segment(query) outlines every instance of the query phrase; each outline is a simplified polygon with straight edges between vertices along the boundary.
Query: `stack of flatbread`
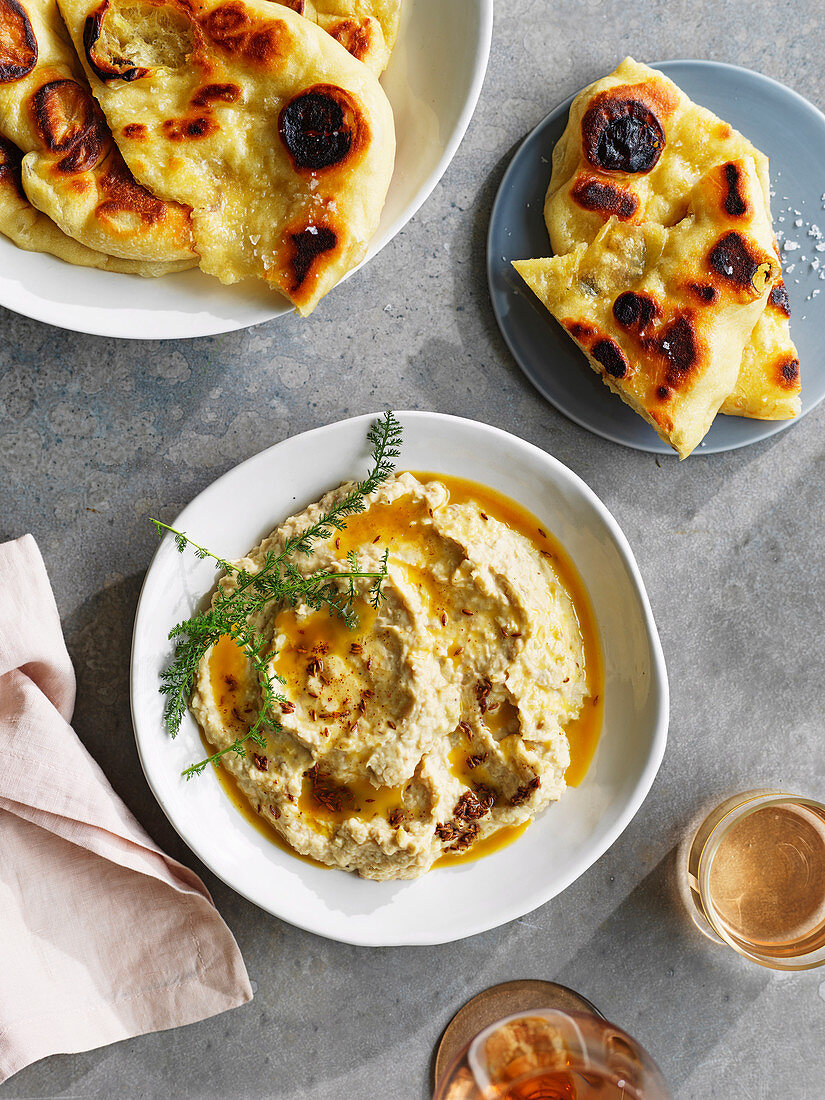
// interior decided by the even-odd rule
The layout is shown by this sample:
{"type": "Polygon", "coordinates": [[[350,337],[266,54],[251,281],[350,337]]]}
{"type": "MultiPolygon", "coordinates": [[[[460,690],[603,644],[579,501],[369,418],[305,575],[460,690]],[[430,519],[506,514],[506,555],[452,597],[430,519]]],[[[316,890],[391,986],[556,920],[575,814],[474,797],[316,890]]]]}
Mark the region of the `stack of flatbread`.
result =
{"type": "Polygon", "coordinates": [[[606,385],[642,416],[683,459],[700,443],[718,412],[761,419],[790,419],[800,411],[800,369],[789,327],[790,308],[771,220],[768,160],[744,136],[691,100],[663,74],[628,58],[611,74],[583,90],[571,105],[568,125],[555,149],[544,213],[554,257],[514,262],[516,270],[583,351],[606,385]]]}
{"type": "Polygon", "coordinates": [[[78,265],[154,277],[195,265],[226,283],[257,276],[306,314],[363,257],[377,225],[394,165],[395,137],[391,106],[378,80],[397,38],[401,0],[82,0],[0,0],[0,231],[21,248],[48,253],[78,265]]]}

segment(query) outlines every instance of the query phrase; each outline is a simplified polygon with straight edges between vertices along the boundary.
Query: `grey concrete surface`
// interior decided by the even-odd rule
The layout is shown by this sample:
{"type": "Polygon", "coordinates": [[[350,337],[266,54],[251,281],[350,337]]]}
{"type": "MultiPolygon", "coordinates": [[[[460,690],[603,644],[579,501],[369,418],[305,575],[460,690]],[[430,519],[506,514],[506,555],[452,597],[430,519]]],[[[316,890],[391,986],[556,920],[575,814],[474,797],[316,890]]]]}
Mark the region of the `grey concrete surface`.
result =
{"type": "Polygon", "coordinates": [[[774,76],[825,107],[824,16],[820,0],[675,0],[667,4],[650,0],[500,0],[491,63],[478,111],[451,167],[421,212],[367,268],[334,292],[307,322],[292,316],[246,332],[176,344],[124,343],[70,334],[0,311],[0,538],[34,532],[47,562],[79,680],[75,728],[123,798],[160,845],[201,872],[239,942],[258,993],[248,1006],[203,1023],[33,1065],[0,1087],[0,1100],[29,1097],[274,1097],[292,1100],[420,1100],[427,1095],[431,1053],[443,1027],[463,1001],[491,983],[522,976],[557,979],[580,990],[650,1048],[679,1099],[817,1100],[825,1095],[825,971],[786,976],[761,969],[704,940],[686,919],[674,890],[674,847],[699,806],[732,789],[773,784],[824,797],[822,603],[825,573],[821,482],[825,469],[825,405],[772,441],[725,455],[661,461],[599,440],[557,414],[525,382],[500,339],[487,299],[483,243],[492,197],[515,143],[557,102],[631,53],[642,59],[695,56],[739,63],[774,76]],[[623,837],[578,882],[545,907],[496,931],[441,947],[370,950],[330,943],[288,926],[251,906],[199,866],[168,825],[142,778],[131,733],[126,685],[130,635],[139,586],[155,545],[147,514],[171,516],[216,476],[269,443],[301,430],[386,405],[454,412],[498,425],[548,450],[582,476],[613,511],[634,546],[661,631],[673,694],[669,748],[652,793],[623,837]]]}

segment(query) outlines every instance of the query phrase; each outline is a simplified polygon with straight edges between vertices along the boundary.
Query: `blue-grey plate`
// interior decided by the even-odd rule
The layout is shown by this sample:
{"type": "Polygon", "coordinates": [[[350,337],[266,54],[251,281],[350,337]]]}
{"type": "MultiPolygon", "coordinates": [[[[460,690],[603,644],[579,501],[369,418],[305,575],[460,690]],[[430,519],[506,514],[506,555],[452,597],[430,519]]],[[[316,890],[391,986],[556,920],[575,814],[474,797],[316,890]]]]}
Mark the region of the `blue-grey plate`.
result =
{"type": "MultiPolygon", "coordinates": [[[[774,223],[779,238],[800,246],[783,251],[783,265],[792,308],[792,336],[798,348],[802,375],[802,416],[825,398],[825,361],[821,353],[825,338],[825,258],[825,115],[797,93],[769,78],[746,69],[710,61],[680,60],[655,64],[692,98],[737,128],[770,157],[774,223]]],[[[503,178],[492,211],[488,240],[488,277],[493,306],[502,334],[521,369],[546,399],[570,419],[604,438],[641,450],[673,454],[648,425],[605,387],[586,359],[511,267],[511,260],[551,255],[543,214],[544,199],[551,172],[551,154],[566,125],[572,97],[553,110],[523,141],[503,178]]],[[[763,440],[798,421],[764,421],[719,415],[699,448],[706,453],[720,452],[763,440]]]]}

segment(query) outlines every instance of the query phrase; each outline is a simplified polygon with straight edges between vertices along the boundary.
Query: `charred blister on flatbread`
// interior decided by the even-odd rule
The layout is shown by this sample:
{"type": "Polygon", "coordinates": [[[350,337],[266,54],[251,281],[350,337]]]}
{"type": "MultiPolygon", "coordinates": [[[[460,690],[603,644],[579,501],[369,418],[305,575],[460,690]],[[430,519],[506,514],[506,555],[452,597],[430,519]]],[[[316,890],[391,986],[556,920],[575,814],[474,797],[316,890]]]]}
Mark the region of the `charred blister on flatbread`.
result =
{"type": "Polygon", "coordinates": [[[752,213],[752,208],[747,198],[741,190],[742,170],[736,162],[729,162],[722,167],[724,178],[724,210],[731,218],[742,218],[752,213]]]}
{"type": "Polygon", "coordinates": [[[72,80],[64,79],[50,82],[40,87],[31,98],[31,109],[35,127],[44,145],[51,152],[66,153],[56,166],[59,172],[74,174],[89,170],[105,156],[112,144],[103,115],[88,90],[72,80]]]}
{"type": "Polygon", "coordinates": [[[615,319],[625,329],[641,332],[647,329],[654,320],[661,316],[661,308],[654,298],[648,295],[628,291],[618,296],[614,302],[612,311],[615,319]]]}
{"type": "Polygon", "coordinates": [[[741,234],[731,231],[720,238],[711,250],[708,256],[710,267],[722,278],[736,287],[750,290],[758,295],[764,291],[765,285],[774,272],[774,265],[771,259],[759,250],[755,251],[741,234]]]}
{"type": "Polygon", "coordinates": [[[216,43],[226,46],[231,46],[234,53],[234,43],[246,36],[249,31],[249,23],[246,13],[241,5],[233,3],[226,3],[215,8],[202,18],[201,22],[207,33],[216,43]]]}
{"type": "Polygon", "coordinates": [[[128,59],[120,56],[108,56],[101,40],[104,21],[109,9],[109,0],[105,1],[86,18],[83,31],[83,45],[89,65],[98,78],[104,82],[116,79],[130,82],[143,77],[150,73],[147,68],[136,65],[128,59]]]}
{"type": "Polygon", "coordinates": [[[769,305],[782,315],[788,319],[791,315],[791,309],[789,297],[784,282],[780,279],[772,288],[769,297],[769,305]]]}
{"type": "Polygon", "coordinates": [[[255,62],[268,65],[289,55],[292,43],[288,26],[281,20],[274,20],[262,28],[250,15],[242,4],[230,0],[206,13],[200,21],[204,31],[213,42],[227,53],[255,62]]]}
{"type": "Polygon", "coordinates": [[[657,341],[657,350],[666,361],[666,384],[673,390],[684,389],[686,381],[699,364],[702,356],[702,349],[692,316],[685,313],[675,318],[665,329],[657,341]]]}
{"type": "Polygon", "coordinates": [[[598,213],[606,217],[613,215],[624,221],[631,219],[637,211],[639,206],[638,198],[632,193],[614,185],[585,177],[578,180],[572,189],[571,198],[584,209],[598,213]]]}
{"type": "Polygon", "coordinates": [[[20,198],[25,200],[25,195],[22,187],[21,168],[23,153],[14,143],[0,136],[0,187],[12,186],[20,198]]]}
{"type": "Polygon", "coordinates": [[[38,58],[38,45],[27,13],[17,0],[0,0],[0,83],[8,83],[20,80],[33,70],[38,58]]]}
{"type": "Polygon", "coordinates": [[[128,123],[123,127],[122,132],[123,137],[133,141],[144,141],[148,136],[148,130],[144,123],[128,123]]]}
{"type": "Polygon", "coordinates": [[[636,174],[649,172],[657,163],[665,145],[664,132],[658,118],[650,106],[641,100],[604,93],[593,102],[582,119],[582,132],[584,155],[592,166],[603,171],[612,171],[636,174]]]}
{"type": "Polygon", "coordinates": [[[698,283],[689,283],[689,289],[702,304],[712,304],[717,301],[719,297],[719,290],[710,284],[698,283]]]}
{"type": "Polygon", "coordinates": [[[627,359],[619,346],[612,340],[608,338],[596,341],[590,349],[590,354],[604,369],[607,374],[616,379],[626,378],[631,372],[630,366],[627,359]]]}
{"type": "Polygon", "coordinates": [[[169,140],[182,143],[187,142],[201,140],[211,136],[219,130],[219,124],[213,119],[204,114],[164,120],[161,125],[162,132],[169,140]]]}
{"type": "Polygon", "coordinates": [[[266,28],[252,32],[245,41],[242,53],[245,58],[264,64],[268,64],[285,55],[286,49],[284,38],[286,27],[285,23],[279,22],[266,28]]]}
{"type": "Polygon", "coordinates": [[[279,134],[296,169],[317,172],[339,165],[362,150],[367,138],[366,124],[361,111],[351,96],[342,89],[333,85],[318,84],[301,92],[282,108],[279,118],[279,134]]]}
{"type": "Polygon", "coordinates": [[[235,83],[211,83],[203,86],[194,93],[190,101],[190,105],[197,108],[208,108],[214,103],[234,103],[241,97],[241,88],[235,83]]]}
{"type": "Polygon", "coordinates": [[[578,342],[589,347],[589,341],[597,335],[597,330],[591,325],[586,322],[572,321],[563,321],[564,326],[573,338],[578,342]]]}
{"type": "Polygon", "coordinates": [[[308,279],[319,258],[326,253],[334,251],[339,243],[338,235],[331,226],[323,224],[309,225],[298,231],[287,234],[287,239],[290,243],[287,265],[290,275],[288,290],[292,294],[297,294],[308,279]]]}
{"type": "Polygon", "coordinates": [[[337,23],[326,27],[327,32],[337,41],[354,57],[362,62],[372,51],[375,38],[375,30],[373,22],[368,18],[359,21],[354,19],[344,19],[337,23]]]}
{"type": "Polygon", "coordinates": [[[123,226],[131,227],[136,219],[147,226],[157,224],[167,216],[169,211],[168,205],[153,195],[135,180],[118,150],[114,150],[99,178],[99,189],[105,197],[98,205],[96,211],[100,220],[108,225],[113,232],[123,231],[123,226]]]}
{"type": "Polygon", "coordinates": [[[775,364],[775,376],[777,385],[781,388],[793,392],[799,390],[800,384],[800,366],[797,358],[790,356],[785,357],[780,357],[775,364]]]}

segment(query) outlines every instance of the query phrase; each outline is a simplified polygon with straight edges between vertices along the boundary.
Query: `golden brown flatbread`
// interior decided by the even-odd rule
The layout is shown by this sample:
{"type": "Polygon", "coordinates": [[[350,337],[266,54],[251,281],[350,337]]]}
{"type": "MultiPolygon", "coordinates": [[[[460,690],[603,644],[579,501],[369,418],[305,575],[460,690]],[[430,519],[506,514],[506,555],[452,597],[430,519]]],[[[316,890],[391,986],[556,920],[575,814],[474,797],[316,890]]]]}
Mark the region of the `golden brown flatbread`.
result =
{"type": "Polygon", "coordinates": [[[515,262],[516,270],[587,355],[591,367],[684,458],[701,442],[721,404],[736,383],[743,351],[780,273],[754,158],[745,156],[712,169],[693,189],[686,215],[672,228],[653,222],[632,225],[613,217],[600,229],[593,242],[553,258],[515,262]],[[739,201],[732,213],[732,179],[739,201]]]}
{"type": "MultiPolygon", "coordinates": [[[[610,216],[630,226],[650,222],[671,227],[685,215],[693,187],[712,167],[747,156],[755,162],[767,214],[770,220],[770,184],[767,158],[740,133],[706,109],[693,102],[662,73],[627,57],[614,72],[583,89],[571,106],[568,124],[554,150],[552,175],[545,202],[545,218],[553,250],[560,255],[582,244],[590,244],[610,216]]],[[[786,419],[798,414],[800,382],[798,356],[790,336],[788,296],[784,296],[785,309],[768,309],[757,325],[743,357],[742,370],[733,393],[719,411],[765,419],[786,419]],[[796,362],[795,377],[791,377],[790,363],[796,362]]],[[[735,209],[736,194],[729,192],[735,209]]]]}
{"type": "Polygon", "coordinates": [[[352,55],[380,75],[386,67],[397,39],[401,5],[401,0],[276,0],[298,13],[313,20],[336,39],[352,55]]]}
{"type": "Polygon", "coordinates": [[[0,133],[24,152],[21,169],[24,192],[31,203],[50,217],[62,231],[87,247],[110,255],[151,262],[189,261],[189,266],[196,264],[187,208],[158,199],[136,183],[115,146],[103,115],[92,97],[62,23],[54,0],[0,0],[0,133]]]}
{"type": "Polygon", "coordinates": [[[192,266],[191,261],[154,264],[144,261],[115,258],[89,248],[63,233],[47,216],[31,205],[23,190],[21,174],[22,152],[11,142],[0,136],[0,232],[23,250],[49,254],[74,265],[150,277],[157,277],[192,266]]]}
{"type": "Polygon", "coordinates": [[[784,282],[780,279],[771,291],[765,307],[744,350],[738,378],[733,390],[720,407],[720,413],[766,420],[782,420],[795,418],[801,410],[801,377],[798,353],[790,335],[790,303],[784,282]]]}
{"type": "Polygon", "coordinates": [[[194,235],[202,269],[228,284],[253,275],[287,296],[305,315],[364,255],[375,230],[392,173],[395,146],[392,110],[376,76],[312,21],[265,0],[62,0],[59,4],[92,85],[126,161],[138,180],[163,198],[191,206],[194,235]]]}

